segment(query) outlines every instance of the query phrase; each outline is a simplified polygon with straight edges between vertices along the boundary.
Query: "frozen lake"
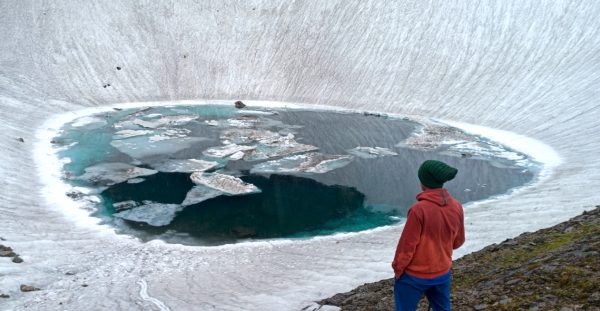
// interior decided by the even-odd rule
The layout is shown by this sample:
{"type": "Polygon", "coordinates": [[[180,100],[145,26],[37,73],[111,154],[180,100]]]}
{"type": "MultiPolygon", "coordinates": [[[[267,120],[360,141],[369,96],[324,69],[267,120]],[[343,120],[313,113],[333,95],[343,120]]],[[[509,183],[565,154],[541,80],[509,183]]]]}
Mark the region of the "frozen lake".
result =
{"type": "MultiPolygon", "coordinates": [[[[596,1],[497,1],[493,2],[445,1],[256,1],[233,2],[187,1],[72,1],[0,1],[0,142],[0,223],[1,244],[10,246],[25,260],[20,265],[0,257],[0,292],[11,296],[0,300],[0,310],[312,310],[315,301],[391,275],[390,261],[403,225],[390,225],[368,230],[302,239],[282,239],[205,247],[142,240],[115,232],[115,227],[102,224],[83,203],[64,195],[74,189],[60,180],[65,177],[51,141],[65,123],[96,114],[168,104],[179,105],[242,100],[250,107],[319,109],[322,105],[359,112],[394,114],[435,125],[405,144],[423,147],[440,143],[434,138],[451,126],[502,145],[542,165],[534,180],[503,195],[465,204],[467,243],[453,255],[457,257],[519,234],[555,224],[600,204],[595,184],[600,180],[600,123],[600,4],[596,1]],[[24,293],[19,290],[21,283],[40,287],[40,291],[24,293]]],[[[194,179],[203,184],[238,184],[226,178],[199,175],[194,179]]],[[[187,162],[165,165],[162,170],[209,164],[187,162]]],[[[212,150],[214,156],[231,150],[212,150]]]]}
{"type": "Polygon", "coordinates": [[[53,142],[64,165],[65,180],[75,188],[67,193],[76,200],[89,202],[95,213],[105,223],[116,227],[118,232],[131,234],[144,240],[157,239],[169,242],[196,245],[225,244],[248,239],[303,237],[365,230],[401,222],[419,190],[415,169],[426,159],[436,158],[457,167],[461,174],[446,187],[462,202],[467,203],[500,194],[531,181],[540,167],[524,155],[481,137],[467,134],[456,128],[420,123],[399,117],[336,111],[297,109],[236,109],[230,102],[216,105],[148,107],[141,109],[127,109],[81,117],[65,125],[53,142]]]}

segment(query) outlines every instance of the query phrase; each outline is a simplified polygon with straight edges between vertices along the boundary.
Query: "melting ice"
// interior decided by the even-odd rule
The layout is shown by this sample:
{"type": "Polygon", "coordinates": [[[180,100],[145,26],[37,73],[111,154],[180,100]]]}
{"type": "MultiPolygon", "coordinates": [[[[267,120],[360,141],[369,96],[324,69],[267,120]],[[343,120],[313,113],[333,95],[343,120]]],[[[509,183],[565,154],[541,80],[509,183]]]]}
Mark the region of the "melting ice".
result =
{"type": "MultiPolygon", "coordinates": [[[[155,107],[82,118],[74,121],[58,139],[66,149],[59,155],[72,160],[65,162],[66,175],[76,175],[69,180],[80,187],[90,187],[89,193],[102,193],[102,203],[93,202],[104,220],[117,226],[135,223],[148,225],[155,229],[146,234],[162,236],[163,230],[182,233],[193,232],[218,236],[238,235],[241,227],[250,237],[252,232],[266,236],[294,236],[301,233],[293,230],[332,233],[336,227],[351,231],[397,222],[412,202],[418,189],[413,170],[425,159],[432,158],[443,160],[459,168],[459,177],[448,187],[464,202],[483,198],[526,182],[532,178],[533,172],[522,167],[529,159],[511,153],[499,145],[484,141],[451,128],[428,124],[422,125],[397,118],[366,116],[360,114],[297,110],[249,110],[223,106],[191,106],[187,107],[155,107]],[[267,228],[264,221],[274,221],[280,224],[267,228]],[[307,209],[303,215],[289,209],[307,209]],[[329,219],[317,222],[309,217],[329,219]],[[473,157],[464,157],[467,152],[473,157]]],[[[141,231],[149,227],[134,227],[141,231]]]]}

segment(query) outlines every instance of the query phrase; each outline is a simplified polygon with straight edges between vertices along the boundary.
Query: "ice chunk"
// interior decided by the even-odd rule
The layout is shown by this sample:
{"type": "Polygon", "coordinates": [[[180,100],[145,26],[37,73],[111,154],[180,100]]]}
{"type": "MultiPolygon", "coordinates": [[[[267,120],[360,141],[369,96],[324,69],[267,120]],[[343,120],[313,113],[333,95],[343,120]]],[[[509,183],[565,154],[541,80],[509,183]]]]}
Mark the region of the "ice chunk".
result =
{"type": "Polygon", "coordinates": [[[191,131],[187,129],[183,129],[172,128],[168,129],[167,129],[161,133],[156,135],[150,136],[148,140],[152,142],[160,141],[175,138],[183,138],[188,136],[191,131]]]}
{"type": "Polygon", "coordinates": [[[174,172],[190,173],[195,172],[204,171],[215,168],[220,165],[218,162],[212,161],[207,161],[199,159],[171,159],[173,160],[168,160],[153,166],[153,168],[161,172],[165,172],[169,173],[174,172]]]}
{"type": "Polygon", "coordinates": [[[241,160],[245,155],[246,154],[242,151],[238,151],[230,156],[229,157],[228,159],[234,161],[241,160]]]}
{"type": "Polygon", "coordinates": [[[246,151],[255,149],[257,147],[251,146],[232,144],[231,144],[223,146],[210,148],[204,151],[203,154],[204,154],[211,157],[222,158],[229,156],[240,151],[246,151]]]}
{"type": "Polygon", "coordinates": [[[192,188],[187,194],[185,200],[181,204],[183,207],[199,203],[207,200],[224,194],[222,191],[202,185],[197,185],[192,188]]]}
{"type": "Polygon", "coordinates": [[[217,120],[206,120],[205,123],[206,124],[210,126],[219,126],[220,124],[221,123],[217,120]]]}
{"type": "Polygon", "coordinates": [[[132,122],[137,125],[147,128],[155,129],[156,128],[163,127],[167,125],[180,125],[198,119],[198,116],[194,115],[176,115],[172,116],[165,116],[160,118],[156,120],[148,121],[140,119],[134,119],[132,122]]]}
{"type": "Polygon", "coordinates": [[[130,130],[127,129],[123,130],[117,131],[113,137],[113,139],[121,139],[133,137],[138,136],[148,135],[153,133],[153,131],[149,130],[130,130]]]}
{"type": "Polygon", "coordinates": [[[319,149],[318,147],[299,143],[294,140],[294,135],[290,133],[286,136],[280,137],[277,139],[260,143],[255,150],[246,152],[246,155],[244,159],[249,161],[262,160],[277,157],[281,157],[304,152],[315,151],[319,149]]]}
{"type": "Polygon", "coordinates": [[[178,204],[169,204],[155,203],[153,202],[129,209],[113,214],[113,216],[132,221],[139,222],[143,222],[156,227],[168,225],[173,220],[177,213],[184,208],[178,204]]]}
{"type": "Polygon", "coordinates": [[[127,200],[129,201],[124,201],[113,203],[113,206],[116,211],[122,211],[124,210],[133,208],[138,206],[139,204],[138,202],[131,200],[127,200]]]}
{"type": "Polygon", "coordinates": [[[345,155],[326,155],[313,152],[305,154],[292,156],[281,159],[265,162],[257,165],[251,169],[251,173],[325,173],[338,168],[348,165],[354,157],[345,155]]]}
{"type": "Polygon", "coordinates": [[[142,176],[146,176],[156,174],[157,170],[142,168],[123,163],[103,163],[85,168],[85,173],[78,177],[79,180],[86,180],[98,185],[108,186],[126,181],[130,179],[142,176]]]}
{"type": "Polygon", "coordinates": [[[270,143],[277,141],[282,137],[279,133],[272,132],[267,130],[247,129],[239,129],[236,128],[223,131],[221,135],[220,134],[220,139],[229,141],[236,144],[246,144],[255,142],[270,143]]]}
{"type": "Polygon", "coordinates": [[[377,147],[356,147],[356,148],[348,150],[347,152],[358,157],[370,159],[368,158],[375,158],[383,156],[395,156],[399,154],[387,148],[377,147]]]}
{"type": "Polygon", "coordinates": [[[220,191],[228,195],[239,195],[257,193],[261,192],[261,190],[255,186],[249,183],[247,183],[236,177],[228,175],[216,173],[209,174],[205,173],[197,172],[192,174],[190,177],[193,182],[199,185],[203,185],[220,191]]]}
{"type": "Polygon", "coordinates": [[[145,179],[143,178],[135,178],[127,180],[127,183],[131,184],[135,184],[140,183],[145,181],[145,179]]]}
{"type": "Polygon", "coordinates": [[[120,140],[115,140],[111,142],[111,145],[119,150],[135,159],[138,159],[150,156],[164,154],[172,154],[190,147],[194,144],[201,141],[207,140],[207,138],[191,137],[178,138],[150,141],[149,137],[142,136],[138,136],[120,140]]]}

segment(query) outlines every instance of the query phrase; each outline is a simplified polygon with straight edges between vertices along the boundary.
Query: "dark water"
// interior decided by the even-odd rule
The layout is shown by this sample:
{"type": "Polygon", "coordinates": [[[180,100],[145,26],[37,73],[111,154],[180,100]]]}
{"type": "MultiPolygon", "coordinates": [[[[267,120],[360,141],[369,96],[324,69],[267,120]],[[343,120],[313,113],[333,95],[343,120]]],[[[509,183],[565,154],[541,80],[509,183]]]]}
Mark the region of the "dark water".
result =
{"type": "MultiPolygon", "coordinates": [[[[348,155],[347,150],[357,147],[384,147],[398,153],[398,156],[387,156],[369,159],[357,157],[348,165],[322,174],[249,174],[250,168],[264,161],[229,161],[218,171],[233,174],[261,189],[261,193],[239,196],[220,196],[185,208],[178,213],[170,224],[163,226],[151,226],[145,223],[118,219],[111,216],[115,211],[111,203],[130,200],[180,204],[193,186],[189,173],[159,173],[145,177],[143,182],[132,184],[125,182],[110,186],[100,194],[105,202],[99,206],[96,216],[117,227],[121,232],[138,236],[145,240],[159,237],[170,242],[210,245],[234,242],[240,239],[255,238],[303,237],[341,232],[358,231],[394,223],[406,213],[420,190],[416,170],[425,159],[438,159],[459,169],[457,177],[445,185],[453,195],[464,203],[504,193],[509,189],[530,182],[536,173],[503,159],[501,166],[493,164],[499,159],[479,159],[456,157],[434,152],[421,151],[397,147],[398,143],[407,138],[419,125],[414,122],[380,116],[319,111],[279,110],[277,115],[248,117],[260,120],[257,127],[285,134],[292,131],[298,142],[319,147],[319,152],[334,155],[348,155]]],[[[115,123],[128,118],[133,111],[121,111],[101,116],[108,123],[103,126],[65,127],[64,133],[55,139],[61,144],[79,143],[60,153],[73,159],[65,168],[69,175],[76,176],[81,175],[85,167],[104,162],[136,163],[138,167],[147,167],[166,158],[173,159],[203,158],[202,153],[207,148],[221,145],[220,135],[224,128],[209,126],[203,121],[240,117],[239,112],[228,106],[195,106],[171,108],[153,108],[140,114],[158,113],[165,115],[195,114],[201,118],[181,125],[168,125],[172,128],[187,129],[188,136],[204,138],[181,150],[135,158],[120,151],[110,145],[116,130],[112,127],[115,123]]],[[[93,187],[89,181],[69,180],[74,184],[93,187]]]]}

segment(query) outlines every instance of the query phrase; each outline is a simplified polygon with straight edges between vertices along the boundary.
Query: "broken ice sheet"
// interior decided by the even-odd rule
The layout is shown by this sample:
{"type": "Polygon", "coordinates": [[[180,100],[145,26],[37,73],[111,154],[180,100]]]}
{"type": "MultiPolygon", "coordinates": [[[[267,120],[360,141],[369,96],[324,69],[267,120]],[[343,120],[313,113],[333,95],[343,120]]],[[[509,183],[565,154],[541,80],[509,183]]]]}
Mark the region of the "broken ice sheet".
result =
{"type": "Polygon", "coordinates": [[[178,204],[165,204],[152,202],[113,214],[113,216],[124,219],[137,222],[143,222],[153,226],[164,226],[169,224],[174,218],[177,212],[181,211],[184,208],[178,204]]]}
{"type": "Polygon", "coordinates": [[[130,130],[127,129],[123,130],[117,131],[113,137],[113,139],[122,139],[127,138],[152,134],[154,132],[151,130],[130,130]]]}
{"type": "Polygon", "coordinates": [[[244,159],[250,161],[262,160],[277,157],[281,157],[304,152],[315,151],[319,149],[318,147],[299,143],[294,140],[294,134],[288,134],[287,136],[283,136],[273,140],[258,144],[256,150],[247,151],[244,159]]]}
{"type": "Polygon", "coordinates": [[[77,177],[76,179],[88,181],[96,185],[108,186],[127,181],[129,179],[156,174],[158,171],[149,169],[137,167],[126,163],[116,163],[103,163],[85,168],[85,173],[77,177]]]}
{"type": "Polygon", "coordinates": [[[198,185],[202,185],[222,192],[227,195],[240,195],[256,193],[260,193],[262,191],[252,184],[244,182],[239,178],[233,176],[217,173],[210,173],[194,172],[190,177],[193,182],[198,185]]]}
{"type": "Polygon", "coordinates": [[[213,147],[203,151],[203,154],[210,157],[223,158],[234,154],[240,151],[246,151],[251,150],[257,147],[251,146],[232,144],[226,145],[217,147],[213,147]]]}
{"type": "Polygon", "coordinates": [[[170,159],[152,166],[155,170],[162,172],[170,173],[174,172],[189,173],[209,170],[218,167],[220,164],[214,161],[207,161],[199,159],[170,159]]]}
{"type": "Polygon", "coordinates": [[[234,128],[223,131],[220,136],[220,139],[229,141],[235,144],[246,144],[250,143],[257,142],[267,143],[275,141],[283,137],[278,133],[266,130],[248,129],[240,129],[234,128]]]}
{"type": "Polygon", "coordinates": [[[181,206],[187,206],[199,203],[207,200],[224,194],[222,191],[202,185],[196,185],[188,192],[184,200],[181,204],[181,206]]]}
{"type": "Polygon", "coordinates": [[[167,125],[181,125],[197,119],[199,117],[195,115],[175,115],[171,116],[165,116],[155,120],[148,121],[141,119],[135,119],[131,122],[142,127],[147,128],[153,129],[166,126],[167,125]]]}
{"type": "Polygon", "coordinates": [[[353,157],[344,155],[326,155],[313,152],[305,154],[292,156],[276,160],[265,162],[257,165],[251,169],[251,173],[325,173],[345,166],[352,162],[353,157]]]}
{"type": "Polygon", "coordinates": [[[374,158],[385,156],[395,156],[399,154],[387,148],[377,147],[357,147],[346,151],[349,153],[358,157],[363,158],[369,159],[374,158]]]}
{"type": "Polygon", "coordinates": [[[193,137],[176,138],[160,140],[153,139],[153,142],[147,136],[138,136],[120,140],[113,140],[110,144],[117,149],[135,159],[138,159],[150,156],[164,154],[172,154],[185,149],[189,148],[194,144],[201,141],[207,140],[207,138],[193,137]]]}

